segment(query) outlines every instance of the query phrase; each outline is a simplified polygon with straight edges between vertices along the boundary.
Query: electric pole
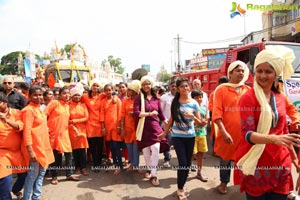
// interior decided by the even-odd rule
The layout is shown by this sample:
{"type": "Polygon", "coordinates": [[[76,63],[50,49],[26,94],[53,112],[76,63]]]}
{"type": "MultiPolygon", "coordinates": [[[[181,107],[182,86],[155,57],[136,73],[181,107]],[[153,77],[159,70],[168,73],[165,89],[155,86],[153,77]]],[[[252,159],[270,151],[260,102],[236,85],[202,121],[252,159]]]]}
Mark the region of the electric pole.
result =
{"type": "Polygon", "coordinates": [[[179,33],[177,36],[177,38],[173,38],[177,40],[177,53],[178,57],[177,64],[177,70],[179,74],[181,72],[180,57],[180,39],[183,39],[179,37],[179,33]]]}
{"type": "Polygon", "coordinates": [[[173,50],[168,51],[170,52],[171,58],[170,69],[170,71],[171,69],[170,74],[172,74],[172,70],[173,60],[173,50]]]}

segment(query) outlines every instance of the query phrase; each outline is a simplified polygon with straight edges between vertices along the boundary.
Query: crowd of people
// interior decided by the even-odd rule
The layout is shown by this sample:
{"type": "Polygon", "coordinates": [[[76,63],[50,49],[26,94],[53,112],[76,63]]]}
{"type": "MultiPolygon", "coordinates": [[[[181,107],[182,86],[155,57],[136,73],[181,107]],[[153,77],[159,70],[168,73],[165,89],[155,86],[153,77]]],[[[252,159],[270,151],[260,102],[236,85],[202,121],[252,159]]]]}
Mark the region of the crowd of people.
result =
{"type": "MultiPolygon", "coordinates": [[[[79,181],[78,173],[86,176],[90,173],[98,173],[112,163],[115,176],[125,171],[135,171],[148,179],[153,186],[160,186],[157,170],[160,152],[164,154],[164,167],[170,167],[170,147],[174,146],[178,162],[177,171],[177,195],[179,199],[187,199],[190,195],[185,186],[189,172],[192,168],[193,160],[197,160],[196,169],[197,173],[196,178],[203,182],[209,181],[203,170],[203,154],[208,151],[207,140],[207,125],[211,124],[214,143],[214,152],[220,159],[220,184],[216,190],[221,194],[227,194],[232,168],[234,168],[234,183],[240,185],[241,192],[245,192],[247,200],[258,199],[286,199],[293,186],[291,171],[292,164],[300,170],[298,159],[293,146],[300,147],[300,136],[296,134],[288,134],[286,115],[295,123],[300,122],[300,116],[278,86],[277,77],[289,78],[293,72],[291,66],[294,56],[290,49],[278,48],[264,50],[257,55],[254,66],[255,72],[254,86],[251,88],[245,84],[249,74],[249,70],[246,64],[240,61],[235,61],[228,66],[227,77],[220,77],[220,84],[209,97],[203,90],[200,79],[194,79],[192,89],[189,80],[181,77],[170,80],[166,92],[163,88],[157,89],[153,78],[147,75],[129,83],[120,83],[116,86],[111,84],[101,85],[100,80],[94,79],[89,86],[79,82],[72,88],[64,86],[54,89],[50,89],[39,81],[29,87],[25,82],[16,87],[12,78],[8,76],[3,80],[0,100],[0,200],[12,199],[11,192],[19,199],[41,199],[44,176],[48,171],[52,178],[50,184],[59,185],[58,171],[64,169],[67,181],[79,181]],[[141,168],[139,158],[142,151],[146,166],[141,168]],[[12,174],[17,174],[17,178],[12,188],[12,174]],[[90,160],[91,168],[87,167],[90,160]],[[107,160],[103,163],[105,155],[107,160]]],[[[299,190],[300,182],[299,177],[295,187],[299,190]]]]}

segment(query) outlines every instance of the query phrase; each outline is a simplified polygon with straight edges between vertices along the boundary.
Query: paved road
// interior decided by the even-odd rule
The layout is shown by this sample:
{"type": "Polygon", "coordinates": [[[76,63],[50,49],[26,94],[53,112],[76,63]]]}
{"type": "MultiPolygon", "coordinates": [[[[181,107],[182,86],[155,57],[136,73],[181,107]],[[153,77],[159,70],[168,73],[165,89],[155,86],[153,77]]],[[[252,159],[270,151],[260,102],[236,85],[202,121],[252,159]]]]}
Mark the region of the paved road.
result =
{"type": "MultiPolygon", "coordinates": [[[[50,185],[50,177],[45,178],[43,189],[43,197],[52,200],[96,200],[100,199],[119,200],[129,200],[133,199],[150,200],[156,200],[163,199],[165,200],[178,199],[175,192],[177,188],[176,179],[176,170],[171,168],[167,169],[162,167],[158,172],[158,177],[160,180],[160,187],[154,187],[150,184],[149,180],[145,179],[143,175],[132,172],[127,172],[125,171],[118,175],[114,175],[112,171],[102,171],[99,173],[90,172],[89,176],[84,176],[80,175],[80,182],[73,182],[65,181],[65,176],[59,176],[59,185],[50,185]]],[[[190,192],[190,200],[206,199],[223,200],[245,200],[244,194],[239,193],[239,186],[232,186],[232,178],[229,187],[227,195],[222,195],[217,192],[216,187],[219,183],[219,170],[214,166],[218,166],[219,162],[219,158],[212,156],[210,151],[205,155],[203,171],[209,179],[206,184],[195,178],[196,174],[195,172],[191,172],[188,178],[186,186],[190,192]]],[[[171,164],[177,167],[177,159],[174,150],[171,150],[172,156],[171,164]]],[[[141,154],[140,159],[140,164],[144,166],[144,160],[141,154]]],[[[159,164],[163,165],[163,156],[161,153],[159,164]]],[[[296,177],[296,173],[294,169],[294,180],[296,177]]]]}
{"type": "MultiPolygon", "coordinates": [[[[85,200],[108,199],[112,200],[117,199],[123,200],[136,199],[150,200],[161,199],[169,200],[177,198],[175,192],[177,188],[176,181],[176,170],[172,169],[161,168],[157,173],[161,183],[159,187],[153,187],[147,179],[144,179],[143,175],[132,172],[125,172],[125,171],[118,175],[114,175],[112,171],[102,171],[99,173],[95,173],[91,172],[89,176],[80,176],[81,181],[77,182],[69,182],[64,180],[66,176],[59,176],[59,185],[51,185],[49,176],[44,182],[43,191],[43,197],[48,198],[51,200],[85,200]]],[[[189,199],[208,199],[224,200],[225,199],[245,199],[243,194],[240,194],[236,186],[229,185],[229,191],[227,195],[222,195],[218,194],[215,188],[219,183],[219,172],[214,166],[218,165],[219,159],[208,154],[207,154],[204,161],[204,166],[203,170],[209,178],[208,182],[204,183],[194,178],[197,173],[193,172],[190,173],[187,183],[188,190],[190,190],[191,195],[189,199]]],[[[173,157],[170,163],[174,166],[178,165],[174,150],[172,150],[173,157]]],[[[162,165],[163,161],[163,156],[161,155],[160,165],[162,165]]],[[[143,158],[141,155],[141,163],[143,166],[143,158]]]]}

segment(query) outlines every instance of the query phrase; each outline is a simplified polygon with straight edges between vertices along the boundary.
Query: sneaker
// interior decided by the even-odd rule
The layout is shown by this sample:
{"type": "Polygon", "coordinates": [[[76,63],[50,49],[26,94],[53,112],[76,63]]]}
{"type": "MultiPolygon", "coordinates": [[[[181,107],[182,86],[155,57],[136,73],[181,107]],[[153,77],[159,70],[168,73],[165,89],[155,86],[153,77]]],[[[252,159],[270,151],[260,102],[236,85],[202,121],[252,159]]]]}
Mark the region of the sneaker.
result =
{"type": "Polygon", "coordinates": [[[164,167],[166,168],[170,168],[171,166],[169,162],[170,161],[165,161],[163,164],[164,167]]]}
{"type": "Polygon", "coordinates": [[[208,180],[209,179],[205,177],[200,173],[198,173],[196,177],[198,179],[203,182],[207,182],[208,180]]]}

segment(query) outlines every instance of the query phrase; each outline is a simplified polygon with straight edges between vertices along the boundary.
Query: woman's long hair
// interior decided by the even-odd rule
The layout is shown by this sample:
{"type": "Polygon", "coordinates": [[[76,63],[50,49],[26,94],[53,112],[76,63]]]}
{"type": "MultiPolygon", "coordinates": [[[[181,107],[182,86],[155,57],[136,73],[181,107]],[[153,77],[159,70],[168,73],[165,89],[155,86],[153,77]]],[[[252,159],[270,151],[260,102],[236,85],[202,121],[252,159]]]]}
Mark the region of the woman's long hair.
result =
{"type": "MultiPolygon", "coordinates": [[[[184,116],[184,112],[183,114],[180,110],[180,102],[179,104],[180,93],[177,91],[171,105],[171,114],[173,122],[175,122],[176,126],[183,131],[182,123],[183,121],[185,125],[188,126],[188,123],[184,116]]],[[[183,82],[187,82],[188,84],[188,79],[184,78],[178,78],[176,81],[176,87],[179,88],[179,87],[183,82]]]]}

